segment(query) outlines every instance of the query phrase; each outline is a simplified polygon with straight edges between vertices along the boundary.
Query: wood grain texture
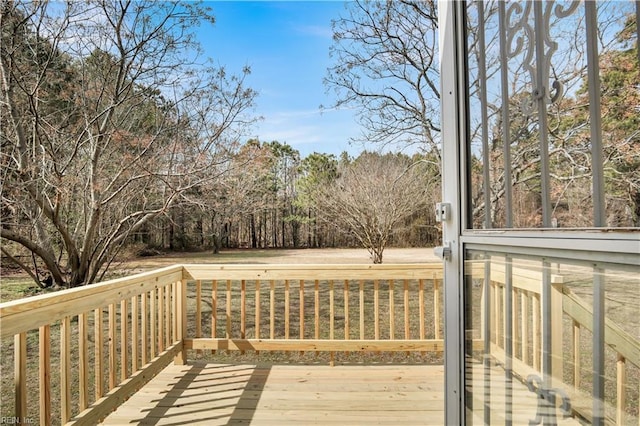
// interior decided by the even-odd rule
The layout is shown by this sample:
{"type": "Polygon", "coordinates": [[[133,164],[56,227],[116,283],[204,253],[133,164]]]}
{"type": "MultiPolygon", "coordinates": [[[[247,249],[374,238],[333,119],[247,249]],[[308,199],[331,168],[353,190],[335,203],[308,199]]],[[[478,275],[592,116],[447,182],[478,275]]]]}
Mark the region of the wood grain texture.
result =
{"type": "Polygon", "coordinates": [[[443,366],[435,366],[312,366],[275,365],[271,366],[238,365],[196,363],[186,366],[170,365],[106,419],[103,424],[178,424],[195,423],[211,425],[224,424],[256,424],[275,425],[298,424],[341,424],[443,425],[444,419],[443,366]]]}

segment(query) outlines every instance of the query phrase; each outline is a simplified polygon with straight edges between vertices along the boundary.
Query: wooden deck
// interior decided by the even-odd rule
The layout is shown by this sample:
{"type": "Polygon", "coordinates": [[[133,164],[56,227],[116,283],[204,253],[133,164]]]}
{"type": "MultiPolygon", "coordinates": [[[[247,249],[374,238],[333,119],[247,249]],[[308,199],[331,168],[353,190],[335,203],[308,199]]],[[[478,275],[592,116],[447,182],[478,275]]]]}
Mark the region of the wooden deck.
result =
{"type": "MultiPolygon", "coordinates": [[[[396,365],[355,366],[345,365],[332,367],[324,365],[281,365],[267,366],[216,364],[197,362],[192,365],[170,365],[115,411],[104,421],[103,425],[181,425],[192,424],[215,425],[292,425],[444,425],[444,366],[396,365]]],[[[511,407],[510,416],[514,424],[527,424],[538,415],[538,398],[516,379],[509,387],[512,393],[511,403],[505,405],[505,392],[506,386],[504,370],[496,365],[485,370],[480,364],[471,364],[468,388],[475,408],[467,412],[472,418],[473,424],[505,424],[507,407],[511,407]],[[490,403],[485,405],[488,390],[490,403]]],[[[563,418],[556,409],[553,422],[564,425],[580,425],[575,418],[563,418]]]]}
{"type": "Polygon", "coordinates": [[[196,424],[216,425],[245,424],[259,425],[314,424],[348,424],[439,425],[444,424],[444,366],[388,366],[363,366],[285,365],[265,366],[194,363],[186,366],[170,365],[107,418],[103,424],[108,425],[140,424],[147,425],[173,425],[196,424]]]}

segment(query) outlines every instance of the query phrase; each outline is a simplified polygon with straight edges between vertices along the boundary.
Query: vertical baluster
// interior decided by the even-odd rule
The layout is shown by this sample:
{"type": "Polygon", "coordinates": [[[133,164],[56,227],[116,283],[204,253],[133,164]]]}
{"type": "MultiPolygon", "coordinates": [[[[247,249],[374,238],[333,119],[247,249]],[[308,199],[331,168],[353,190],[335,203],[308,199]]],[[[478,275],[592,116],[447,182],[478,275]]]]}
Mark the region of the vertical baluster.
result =
{"type": "Polygon", "coordinates": [[[176,312],[177,308],[176,303],[176,282],[167,285],[166,295],[167,299],[166,312],[167,316],[166,317],[167,322],[166,326],[167,336],[167,346],[172,346],[176,339],[176,312]]]}
{"type": "Polygon", "coordinates": [[[374,282],[374,339],[379,341],[380,337],[380,324],[379,317],[380,319],[379,313],[380,315],[379,308],[379,280],[375,279],[374,282]]]}
{"type": "MultiPolygon", "coordinates": [[[[491,401],[493,393],[491,383],[491,348],[493,324],[495,323],[492,306],[494,286],[491,277],[491,266],[490,255],[485,252],[482,257],[486,260],[480,265],[482,270],[478,270],[476,274],[472,267],[472,274],[482,277],[481,308],[482,335],[483,357],[482,362],[484,366],[482,376],[482,395],[483,403],[484,407],[483,412],[483,418],[484,424],[491,424],[491,401]]],[[[499,7],[504,8],[503,3],[499,7]]]]}
{"type": "MultiPolygon", "coordinates": [[[[131,360],[131,374],[135,373],[138,369],[139,349],[139,329],[138,325],[139,317],[139,312],[138,295],[131,297],[131,345],[132,349],[131,360]]],[[[144,346],[144,342],[142,345],[144,346]]]]}
{"type": "Polygon", "coordinates": [[[574,320],[572,322],[572,336],[573,348],[572,348],[574,368],[574,386],[577,390],[581,384],[581,358],[580,356],[581,348],[580,340],[581,342],[580,333],[580,323],[574,320]]]}
{"type": "Polygon", "coordinates": [[[505,337],[504,343],[505,359],[504,367],[505,373],[505,381],[504,385],[505,399],[505,421],[508,425],[513,424],[513,405],[514,401],[513,394],[513,359],[517,353],[514,351],[515,343],[514,337],[518,330],[515,312],[517,301],[515,294],[513,270],[513,259],[507,255],[504,258],[505,265],[504,296],[503,302],[504,316],[504,324],[503,329],[505,337]]]}
{"type": "Polygon", "coordinates": [[[26,367],[27,347],[26,333],[25,332],[14,335],[14,379],[15,401],[15,416],[19,421],[20,424],[27,416],[27,371],[26,367]]]}
{"type": "Polygon", "coordinates": [[[506,285],[502,285],[500,294],[501,298],[501,302],[502,310],[500,311],[501,315],[500,317],[502,322],[502,346],[506,353],[507,351],[507,327],[509,326],[507,323],[507,310],[506,312],[507,306],[507,290],[506,285]]]}
{"type": "MultiPolygon", "coordinates": [[[[196,286],[196,333],[196,338],[202,338],[202,299],[201,301],[202,295],[202,284],[201,280],[197,280],[195,284],[196,286]]],[[[196,352],[197,356],[202,354],[202,350],[197,350],[196,352]]]]}
{"type": "Polygon", "coordinates": [[[395,283],[393,279],[389,281],[389,339],[394,341],[395,337],[395,311],[394,288],[395,283]]]}
{"type": "MultiPolygon", "coordinates": [[[[561,384],[564,376],[563,369],[564,358],[563,351],[563,314],[564,316],[562,297],[563,299],[562,285],[553,283],[551,280],[549,268],[547,266],[543,272],[543,280],[547,279],[551,282],[550,307],[550,318],[551,360],[551,370],[554,380],[558,380],[561,384]]],[[[602,344],[604,349],[604,336],[603,334],[602,344]]],[[[601,394],[602,399],[605,396],[601,394]]]]}
{"type": "Polygon", "coordinates": [[[349,314],[349,281],[344,279],[344,340],[350,340],[350,332],[349,323],[350,319],[349,314]]]}
{"type": "MultiPolygon", "coordinates": [[[[304,339],[305,331],[305,323],[304,296],[305,284],[304,280],[299,280],[299,310],[300,308],[299,317],[299,339],[302,340],[304,339]]],[[[300,354],[303,355],[305,351],[301,351],[300,354]]]]}
{"type": "Polygon", "coordinates": [[[128,337],[128,326],[127,322],[128,316],[128,309],[126,300],[122,300],[120,303],[120,315],[121,319],[120,324],[120,356],[121,360],[120,371],[120,381],[122,382],[126,380],[128,376],[127,374],[128,366],[128,346],[129,342],[128,337]]]}
{"type": "Polygon", "coordinates": [[[434,322],[434,339],[442,339],[441,328],[441,314],[440,291],[440,282],[437,278],[434,271],[433,278],[433,284],[434,322]]]}
{"type": "Polygon", "coordinates": [[[175,341],[182,343],[182,348],[176,355],[174,358],[174,364],[179,365],[185,365],[187,361],[187,351],[184,346],[184,341],[187,336],[188,329],[187,318],[187,280],[181,279],[175,283],[175,291],[174,295],[175,301],[174,321],[176,333],[175,341]]]}
{"type": "Polygon", "coordinates": [[[364,281],[359,279],[359,331],[360,339],[363,340],[365,339],[365,324],[364,291],[364,281]]]}
{"type": "MultiPolygon", "coordinates": [[[[255,285],[255,338],[260,339],[261,315],[260,289],[261,280],[256,280],[255,285]]],[[[259,351],[256,351],[256,354],[259,354],[259,351]]]]}
{"type": "Polygon", "coordinates": [[[627,379],[626,364],[626,359],[621,355],[617,353],[616,374],[616,392],[617,397],[616,404],[616,424],[621,425],[626,423],[625,415],[627,379]]]}
{"type": "MultiPolygon", "coordinates": [[[[487,327],[488,326],[487,321],[489,317],[488,312],[488,297],[487,284],[489,280],[488,278],[489,274],[485,271],[485,276],[483,277],[480,291],[478,291],[480,298],[480,324],[479,330],[481,339],[484,343],[485,353],[489,353],[488,346],[490,334],[487,327]]],[[[479,271],[474,270],[473,266],[470,266],[470,270],[467,272],[470,279],[475,280],[476,275],[479,271]]],[[[483,269],[487,272],[487,267],[483,269]]]]}
{"type": "MultiPolygon", "coordinates": [[[[409,300],[410,302],[409,295],[409,280],[405,279],[403,283],[404,301],[404,339],[409,340],[411,335],[410,330],[410,311],[409,300]]],[[[407,351],[406,354],[408,356],[410,355],[410,351],[407,351]]]]}
{"type": "Polygon", "coordinates": [[[141,331],[141,365],[143,366],[147,364],[148,360],[147,354],[148,354],[149,337],[148,334],[148,317],[149,313],[148,306],[148,293],[143,293],[141,296],[141,314],[140,312],[141,321],[140,325],[141,331]]]}
{"type": "Polygon", "coordinates": [[[334,284],[333,280],[329,280],[329,298],[330,318],[329,322],[330,328],[330,340],[334,340],[335,320],[335,314],[334,291],[334,284]]]}
{"type": "Polygon", "coordinates": [[[95,373],[94,384],[94,389],[95,401],[101,398],[103,394],[103,347],[104,343],[103,322],[103,312],[102,308],[94,309],[94,369],[95,373]]]}
{"type": "Polygon", "coordinates": [[[533,366],[537,371],[541,371],[541,325],[541,311],[540,296],[539,294],[535,294],[532,300],[532,316],[533,328],[532,332],[533,342],[533,366]]]}
{"type": "Polygon", "coordinates": [[[88,394],[88,329],[87,331],[88,325],[87,316],[84,312],[78,315],[78,348],[79,356],[78,369],[79,381],[78,402],[79,411],[82,411],[87,408],[89,395],[88,394]]]}
{"type": "MultiPolygon", "coordinates": [[[[226,291],[226,322],[225,339],[231,339],[231,331],[232,331],[231,327],[232,305],[231,288],[232,284],[232,280],[227,280],[226,291]]],[[[231,353],[228,349],[226,353],[231,353]]]]}
{"type": "Polygon", "coordinates": [[[51,425],[51,365],[50,361],[51,349],[50,342],[51,336],[49,324],[39,327],[39,397],[40,425],[48,426],[51,425]]]}
{"type": "Polygon", "coordinates": [[[521,324],[521,359],[525,364],[529,365],[528,361],[529,349],[529,292],[522,289],[521,294],[521,317],[522,315],[521,324]]]}
{"type": "Polygon", "coordinates": [[[498,348],[501,344],[501,335],[500,331],[501,317],[501,287],[498,283],[494,281],[494,299],[493,310],[494,324],[495,330],[494,328],[495,343],[498,348]]]}
{"type": "MultiPolygon", "coordinates": [[[[592,367],[592,423],[599,426],[605,424],[605,322],[606,318],[605,303],[605,270],[596,264],[593,268],[593,292],[592,307],[593,311],[592,320],[592,341],[591,345],[592,367]]],[[[552,371],[554,378],[562,379],[563,375],[562,328],[557,326],[552,329],[551,337],[554,359],[552,371]]],[[[551,307],[552,311],[551,316],[553,324],[562,324],[562,316],[563,312],[562,303],[562,284],[552,282],[551,307]]],[[[595,11],[595,5],[590,5],[592,15],[595,11]]]]}
{"type": "Polygon", "coordinates": [[[522,320],[520,316],[519,294],[519,290],[513,286],[512,295],[511,293],[512,301],[512,337],[511,341],[512,345],[512,353],[513,358],[517,358],[518,351],[517,350],[518,344],[521,339],[520,333],[521,329],[521,322],[522,320]]]}
{"type": "Polygon", "coordinates": [[[71,336],[71,324],[70,317],[67,316],[62,319],[60,327],[60,404],[61,409],[60,413],[62,425],[66,423],[71,419],[71,362],[70,358],[71,336]]]}
{"type": "MultiPolygon", "coordinates": [[[[403,283],[404,301],[404,338],[408,340],[410,337],[410,317],[409,308],[410,310],[409,303],[409,282],[406,278],[403,283]]],[[[409,355],[409,352],[406,353],[409,355]]]]}
{"type": "MultiPolygon", "coordinates": [[[[496,316],[496,310],[495,303],[497,299],[495,294],[497,290],[495,281],[490,280],[485,283],[489,286],[488,305],[487,307],[488,311],[489,320],[488,331],[488,337],[489,343],[494,342],[497,346],[497,333],[496,335],[497,328],[496,324],[497,320],[495,314],[496,316]]],[[[485,272],[485,280],[490,277],[490,273],[485,272]]],[[[489,266],[485,266],[486,269],[489,266]]]]}
{"type": "MultiPolygon", "coordinates": [[[[320,336],[320,308],[319,285],[319,280],[315,280],[314,283],[314,338],[319,340],[320,336]]],[[[316,356],[318,353],[316,351],[316,356]]]]}
{"type": "Polygon", "coordinates": [[[116,387],[116,374],[117,370],[116,359],[116,334],[117,330],[116,323],[116,305],[112,303],[109,305],[108,312],[108,325],[109,333],[108,331],[109,347],[109,364],[108,368],[109,384],[109,391],[116,387]]]}
{"type": "MultiPolygon", "coordinates": [[[[215,340],[217,337],[217,280],[212,280],[212,303],[211,322],[212,326],[211,331],[211,337],[215,340]]],[[[212,350],[212,354],[214,354],[216,350],[212,350]]]]}
{"type": "MultiPolygon", "coordinates": [[[[330,327],[330,334],[329,338],[333,341],[335,336],[334,337],[335,325],[334,323],[335,319],[335,315],[334,292],[334,281],[330,279],[329,284],[329,295],[330,301],[329,299],[330,309],[330,319],[329,323],[330,327]]],[[[332,350],[330,353],[330,365],[333,366],[334,364],[334,354],[332,350]]]]}
{"type": "MultiPolygon", "coordinates": [[[[240,316],[240,328],[241,340],[246,338],[246,280],[241,280],[240,316]]],[[[243,350],[241,350],[241,354],[244,354],[246,352],[243,350]]]]}
{"type": "MultiPolygon", "coordinates": [[[[195,325],[195,338],[201,338],[202,336],[202,284],[201,280],[196,280],[195,284],[196,294],[196,309],[195,316],[196,314],[195,325]]],[[[196,353],[201,355],[202,351],[201,350],[197,350],[196,353]]]]}
{"type": "MultiPolygon", "coordinates": [[[[419,279],[419,292],[418,296],[419,310],[419,340],[426,340],[426,328],[425,305],[424,283],[424,279],[419,279]]],[[[423,356],[427,354],[425,351],[420,352],[423,356]]]]}
{"type": "Polygon", "coordinates": [[[425,321],[426,323],[425,312],[425,306],[424,283],[424,279],[419,279],[419,292],[418,296],[419,304],[419,324],[420,322],[419,331],[419,336],[420,340],[425,340],[426,338],[425,321]]]}
{"type": "Polygon", "coordinates": [[[285,286],[285,310],[284,314],[285,326],[285,339],[289,340],[290,328],[290,291],[289,280],[285,280],[284,284],[285,286]]]}
{"type": "Polygon", "coordinates": [[[275,339],[275,281],[270,279],[270,339],[275,339]]]}
{"type": "Polygon", "coordinates": [[[158,353],[162,353],[164,350],[164,291],[164,287],[158,287],[157,290],[157,337],[158,347],[157,349],[158,353]]]}
{"type": "Polygon", "coordinates": [[[150,289],[149,296],[149,334],[150,332],[149,341],[150,344],[149,349],[150,350],[149,355],[150,360],[155,358],[157,352],[156,343],[158,342],[157,335],[157,312],[156,314],[157,306],[157,289],[150,289]]]}
{"type": "Polygon", "coordinates": [[[164,294],[165,298],[165,318],[165,349],[172,344],[172,329],[173,331],[172,322],[172,303],[173,283],[166,286],[164,294]]]}
{"type": "Polygon", "coordinates": [[[181,336],[182,314],[183,313],[180,294],[183,281],[181,280],[172,284],[172,327],[172,343],[174,343],[181,340],[181,336]]]}

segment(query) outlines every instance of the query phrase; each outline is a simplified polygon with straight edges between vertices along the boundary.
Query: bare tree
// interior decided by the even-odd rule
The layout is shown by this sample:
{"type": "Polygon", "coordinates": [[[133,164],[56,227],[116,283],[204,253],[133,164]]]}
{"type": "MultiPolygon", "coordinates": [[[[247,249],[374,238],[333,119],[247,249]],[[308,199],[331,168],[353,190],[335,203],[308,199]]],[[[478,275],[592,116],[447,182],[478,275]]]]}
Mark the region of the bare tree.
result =
{"type": "Polygon", "coordinates": [[[438,177],[424,169],[429,165],[423,161],[417,162],[402,154],[387,154],[383,155],[365,152],[352,162],[340,164],[337,178],[333,183],[319,188],[314,196],[318,207],[318,217],[342,231],[353,235],[370,253],[373,263],[382,263],[384,250],[401,223],[404,219],[426,207],[438,177]]]}
{"type": "Polygon", "coordinates": [[[347,4],[347,15],[334,22],[334,44],[330,51],[335,65],[328,70],[325,85],[336,92],[338,99],[334,107],[348,106],[357,108],[360,121],[366,131],[362,140],[381,144],[397,143],[404,147],[414,145],[427,152],[434,152],[439,160],[439,78],[437,42],[437,23],[436,4],[432,1],[373,1],[359,0],[347,4]]]}
{"type": "Polygon", "coordinates": [[[173,4],[150,1],[101,1],[56,3],[46,2],[3,2],[1,13],[2,31],[0,73],[2,88],[1,108],[2,132],[2,250],[40,282],[42,264],[57,284],[73,286],[91,283],[102,276],[130,234],[183,199],[190,189],[225,172],[239,130],[252,119],[245,115],[256,94],[243,86],[248,68],[238,77],[200,63],[193,28],[203,22],[214,22],[209,10],[196,3],[173,4]],[[17,253],[30,252],[33,262],[21,261],[17,253]]]}
{"type": "MultiPolygon", "coordinates": [[[[584,3],[545,3],[544,26],[540,38],[550,45],[545,63],[536,63],[534,33],[526,30],[533,15],[532,4],[490,2],[469,2],[467,6],[469,110],[472,195],[472,211],[476,227],[536,227],[542,225],[543,204],[550,213],[555,225],[569,227],[593,226],[591,179],[592,175],[589,108],[587,81],[586,33],[584,26],[584,3]],[[536,80],[531,73],[532,66],[542,68],[549,78],[542,83],[547,86],[547,94],[539,105],[532,95],[536,80]],[[548,152],[548,199],[542,196],[542,143],[548,152]],[[546,128],[541,130],[539,111],[546,115],[546,128]]],[[[605,83],[610,70],[609,57],[621,57],[614,52],[627,49],[616,35],[624,26],[633,4],[624,2],[598,2],[597,35],[601,77],[605,83]]],[[[638,137],[631,130],[611,138],[605,118],[603,129],[605,148],[605,170],[618,168],[609,160],[609,153],[622,153],[638,137]]],[[[628,182],[620,190],[607,182],[607,199],[617,191],[620,198],[628,197],[633,211],[633,187],[631,168],[627,168],[626,173],[607,173],[605,179],[612,182],[611,176],[623,176],[628,182]]],[[[626,80],[624,92],[631,95],[613,101],[629,112],[635,110],[632,64],[622,79],[618,74],[619,84],[626,80]]],[[[631,216],[630,212],[622,213],[621,202],[612,200],[607,203],[609,225],[625,223],[614,217],[631,216]]],[[[602,113],[604,119],[616,91],[602,84],[602,113]]],[[[628,158],[623,154],[622,163],[629,164],[628,158]]],[[[616,66],[616,72],[623,71],[625,66],[616,66]]],[[[611,127],[620,127],[623,119],[611,127]]],[[[625,125],[629,129],[638,129],[632,125],[625,125]]],[[[630,33],[631,46],[635,35],[630,33]]],[[[634,22],[626,27],[635,28],[634,22]]]]}

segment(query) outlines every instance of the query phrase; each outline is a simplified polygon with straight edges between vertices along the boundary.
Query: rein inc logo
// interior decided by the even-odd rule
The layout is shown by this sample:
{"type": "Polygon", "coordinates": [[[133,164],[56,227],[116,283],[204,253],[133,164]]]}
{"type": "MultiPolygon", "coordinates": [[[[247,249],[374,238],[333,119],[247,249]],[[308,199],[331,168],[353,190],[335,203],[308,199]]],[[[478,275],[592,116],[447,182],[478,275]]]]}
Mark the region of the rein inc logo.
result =
{"type": "Polygon", "coordinates": [[[0,425],[9,424],[34,424],[36,423],[34,419],[27,417],[5,416],[1,417],[0,418],[0,425]]]}

